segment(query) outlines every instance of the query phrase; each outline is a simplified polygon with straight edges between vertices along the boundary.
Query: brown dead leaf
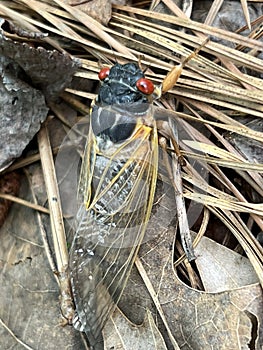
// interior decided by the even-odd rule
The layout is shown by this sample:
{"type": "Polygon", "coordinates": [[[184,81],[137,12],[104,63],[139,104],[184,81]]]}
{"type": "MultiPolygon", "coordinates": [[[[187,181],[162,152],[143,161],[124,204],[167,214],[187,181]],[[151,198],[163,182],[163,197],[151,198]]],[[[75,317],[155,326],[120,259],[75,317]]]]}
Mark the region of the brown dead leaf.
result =
{"type": "Polygon", "coordinates": [[[153,242],[146,243],[141,249],[141,261],[160,303],[168,326],[171,333],[177,342],[181,350],[199,350],[207,349],[228,350],[249,349],[249,344],[255,344],[255,349],[260,350],[262,343],[262,335],[259,329],[262,324],[263,318],[262,290],[258,284],[251,285],[237,289],[216,293],[207,293],[194,290],[181,282],[175,273],[173,266],[173,254],[172,249],[174,242],[174,233],[169,229],[166,235],[160,237],[153,242]]]}
{"type": "Polygon", "coordinates": [[[77,1],[68,0],[67,3],[72,6],[77,6],[79,10],[80,10],[86,13],[101,23],[107,25],[109,21],[111,18],[111,8],[112,6],[110,1],[106,0],[99,0],[87,1],[75,0],[77,1]]]}
{"type": "Polygon", "coordinates": [[[66,3],[74,7],[76,6],[80,10],[86,13],[101,23],[107,25],[110,19],[111,19],[112,9],[112,4],[123,5],[125,5],[127,1],[125,0],[92,0],[93,1],[87,0],[89,1],[81,0],[67,0],[66,3]]]}

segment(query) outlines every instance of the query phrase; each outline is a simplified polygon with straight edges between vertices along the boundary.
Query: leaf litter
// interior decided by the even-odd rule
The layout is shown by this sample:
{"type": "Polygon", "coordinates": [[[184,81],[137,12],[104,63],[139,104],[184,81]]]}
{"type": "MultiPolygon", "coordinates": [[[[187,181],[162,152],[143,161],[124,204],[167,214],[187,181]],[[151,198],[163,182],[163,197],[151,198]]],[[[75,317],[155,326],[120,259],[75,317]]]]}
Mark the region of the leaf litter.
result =
{"type": "MultiPolygon", "coordinates": [[[[29,1],[0,1],[0,14],[25,29],[48,32],[49,36],[41,39],[43,45],[69,54],[81,62],[82,66],[75,75],[75,80],[79,82],[88,79],[94,81],[90,88],[81,90],[78,83],[73,83],[61,97],[74,109],[83,115],[87,109],[80,97],[86,97],[86,105],[95,96],[96,74],[104,62],[140,60],[142,65],[149,68],[146,73],[157,83],[161,81],[168,71],[201,44],[207,35],[218,39],[209,41],[197,56],[189,61],[176,85],[160,103],[159,107],[174,111],[174,97],[183,107],[183,111],[172,117],[178,122],[180,146],[189,164],[182,171],[185,194],[190,204],[188,212],[194,233],[197,259],[196,266],[189,266],[182,255],[180,244],[175,238],[176,225],[162,223],[158,228],[160,236],[142,246],[136,265],[144,283],[147,303],[141,308],[145,310],[145,320],[142,327],[131,324],[118,310],[114,313],[105,329],[107,349],[113,346],[129,349],[139,335],[144,349],[178,348],[183,349],[260,349],[262,345],[262,291],[258,280],[262,284],[262,248],[255,237],[263,230],[262,213],[262,162],[261,153],[253,150],[262,146],[262,127],[254,128],[250,122],[244,124],[241,119],[247,115],[252,120],[262,120],[262,60],[255,55],[262,52],[263,44],[259,38],[234,32],[225,28],[210,26],[224,8],[221,2],[215,0],[205,23],[191,21],[184,16],[172,1],[163,1],[173,11],[182,15],[177,16],[158,13],[139,6],[114,5],[108,26],[101,24],[80,9],[60,1],[29,1]],[[234,267],[240,271],[243,267],[249,277],[245,283],[243,274],[228,274],[234,267]],[[249,157],[243,146],[253,141],[258,142],[251,148],[249,157]],[[201,238],[205,234],[210,237],[209,243],[207,238],[201,238]],[[241,146],[236,146],[242,136],[241,146]]],[[[7,325],[20,340],[35,349],[55,349],[58,341],[62,349],[68,340],[74,349],[85,349],[84,345],[71,327],[61,328],[58,324],[59,311],[57,302],[59,290],[56,281],[46,261],[42,242],[36,224],[24,221],[24,217],[32,217],[32,211],[27,215],[20,213],[24,208],[15,204],[11,211],[10,218],[18,212],[21,218],[10,222],[8,218],[1,231],[1,236],[4,243],[1,250],[3,305],[9,305],[1,310],[1,323],[7,325]],[[34,281],[28,271],[28,266],[40,262],[41,280],[37,271],[34,281]],[[25,301],[34,307],[24,312],[25,301]],[[44,329],[49,341],[39,338],[44,329]],[[46,289],[53,297],[45,299],[43,293],[46,289]],[[32,333],[24,332],[26,318],[28,323],[26,329],[31,329],[32,333]],[[39,289],[41,293],[41,299],[36,298],[39,289]],[[11,293],[11,285],[16,286],[11,293]]],[[[260,27],[246,0],[241,2],[244,13],[243,28],[251,26],[255,33],[260,27]]],[[[2,328],[1,337],[8,346],[12,343],[15,349],[26,348],[2,328]]],[[[52,113],[59,117],[61,106],[56,103],[52,113]]],[[[37,177],[38,187],[44,186],[41,177],[37,177]]],[[[47,216],[44,220],[49,232],[47,216]]],[[[45,193],[40,203],[45,204],[45,193]]]]}

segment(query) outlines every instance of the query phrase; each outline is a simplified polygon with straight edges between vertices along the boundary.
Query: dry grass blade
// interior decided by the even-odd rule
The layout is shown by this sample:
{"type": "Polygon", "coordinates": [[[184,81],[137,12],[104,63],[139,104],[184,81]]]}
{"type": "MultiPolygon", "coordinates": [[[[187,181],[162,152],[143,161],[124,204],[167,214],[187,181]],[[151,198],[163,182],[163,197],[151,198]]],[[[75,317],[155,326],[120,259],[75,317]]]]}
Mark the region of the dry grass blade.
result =
{"type": "MultiPolygon", "coordinates": [[[[15,11],[11,8],[0,3],[0,11],[1,15],[13,21],[18,24],[23,28],[25,28],[30,31],[39,31],[38,27],[37,27],[40,23],[25,15],[22,15],[19,11],[15,11]]],[[[48,37],[42,39],[53,47],[60,51],[62,51],[62,49],[55,40],[52,39],[48,37]]],[[[47,26],[44,26],[43,29],[47,31],[51,31],[51,28],[47,26]]],[[[40,28],[42,27],[40,24],[40,28]]]]}
{"type": "MultiPolygon", "coordinates": [[[[185,144],[187,145],[194,149],[198,150],[202,150],[203,152],[223,159],[226,160],[237,162],[242,160],[242,157],[231,153],[220,148],[216,146],[207,144],[205,143],[193,141],[187,141],[186,139],[185,144]]],[[[248,163],[250,162],[245,162],[248,163]]]]}
{"type": "Polygon", "coordinates": [[[213,206],[214,208],[218,208],[240,212],[249,213],[261,216],[263,215],[263,206],[259,204],[243,203],[236,203],[236,201],[232,201],[226,200],[222,198],[213,197],[208,195],[204,195],[196,193],[192,193],[189,191],[185,191],[184,194],[185,197],[198,203],[198,202],[205,205],[213,206]]]}
{"type": "Polygon", "coordinates": [[[248,8],[248,4],[247,0],[240,0],[241,2],[241,3],[243,10],[245,18],[247,23],[248,29],[252,30],[251,29],[251,25],[249,12],[248,8]]]}
{"type": "Polygon", "coordinates": [[[135,58],[126,47],[122,45],[106,33],[105,32],[103,26],[99,24],[99,23],[89,16],[81,11],[77,9],[67,5],[61,1],[59,0],[55,0],[55,2],[67,11],[73,16],[86,26],[100,38],[106,42],[115,49],[121,53],[126,55],[132,59],[135,58]]]}
{"type": "Polygon", "coordinates": [[[179,17],[184,18],[188,18],[185,14],[178,6],[176,3],[170,0],[162,0],[166,5],[173,13],[179,17]]]}
{"type": "MultiPolygon", "coordinates": [[[[236,170],[240,169],[241,170],[249,170],[253,171],[262,172],[263,170],[263,166],[262,164],[258,164],[239,162],[235,161],[235,162],[222,159],[215,158],[192,153],[188,152],[183,152],[181,153],[185,155],[192,159],[202,160],[208,163],[209,164],[216,164],[220,166],[232,169],[235,168],[236,170]]],[[[200,150],[199,146],[197,149],[200,150]]]]}
{"type": "Polygon", "coordinates": [[[56,179],[55,170],[53,162],[53,158],[49,141],[48,132],[45,126],[40,130],[38,137],[39,149],[42,166],[47,192],[52,224],[53,232],[53,239],[57,260],[57,265],[58,271],[63,271],[67,268],[68,264],[68,255],[65,232],[64,230],[63,219],[62,211],[60,201],[60,197],[56,179]]]}
{"type": "MultiPolygon", "coordinates": [[[[53,271],[55,278],[59,286],[59,280],[56,274],[56,265],[53,258],[52,252],[50,248],[46,231],[44,227],[42,218],[39,212],[37,214],[37,219],[39,227],[40,235],[41,235],[46,254],[51,270],[52,271],[53,271]]],[[[37,204],[37,199],[33,189],[28,171],[25,169],[24,171],[27,179],[30,184],[31,191],[34,202],[37,204]]]]}
{"type": "Polygon", "coordinates": [[[208,25],[212,25],[213,22],[216,16],[217,15],[220,8],[221,7],[224,0],[214,0],[207,15],[204,23],[208,25]]]}
{"type": "Polygon", "coordinates": [[[180,17],[171,16],[163,14],[158,14],[158,13],[125,6],[115,6],[116,8],[127,12],[145,16],[151,18],[158,20],[164,21],[195,31],[200,32],[206,35],[214,35],[221,39],[225,40],[234,41],[232,42],[243,43],[247,47],[255,48],[262,51],[263,44],[256,40],[250,39],[234,33],[230,32],[217,28],[208,26],[201,23],[196,22],[180,17]]]}
{"type": "MultiPolygon", "coordinates": [[[[185,49],[178,41],[197,48],[203,43],[204,39],[203,37],[197,39],[195,36],[171,29],[170,30],[156,24],[149,24],[145,21],[131,18],[127,16],[117,14],[112,16],[120,21],[111,23],[118,27],[126,29],[160,44],[178,54],[189,56],[188,55],[192,52],[185,49]]],[[[204,50],[212,54],[218,54],[223,57],[230,59],[253,69],[260,70],[262,69],[262,61],[259,59],[254,57],[216,43],[210,42],[204,47],[204,50]]],[[[207,69],[210,65],[214,69],[213,74],[220,70],[220,66],[216,65],[212,61],[206,60],[202,57],[198,57],[195,59],[205,63],[207,69]]],[[[257,50],[262,50],[263,47],[259,47],[256,43],[246,43],[244,45],[254,47],[257,45],[257,50]]],[[[243,42],[243,37],[241,35],[237,40],[239,43],[243,42]]],[[[234,38],[224,37],[221,39],[230,41],[234,38]]],[[[200,28],[204,25],[200,24],[200,28]]],[[[212,33],[208,34],[212,36],[212,33]]]]}
{"type": "Polygon", "coordinates": [[[28,207],[46,214],[50,214],[49,210],[39,205],[32,203],[29,202],[20,198],[11,195],[5,194],[1,194],[0,192],[0,198],[6,199],[17,203],[28,207]]]}
{"type": "Polygon", "coordinates": [[[49,138],[48,131],[44,124],[42,128],[39,132],[38,137],[39,150],[42,167],[47,193],[50,212],[51,227],[58,274],[61,292],[61,307],[62,315],[71,323],[74,313],[74,308],[71,295],[71,291],[68,273],[68,252],[62,212],[59,192],[53,160],[49,138]]]}

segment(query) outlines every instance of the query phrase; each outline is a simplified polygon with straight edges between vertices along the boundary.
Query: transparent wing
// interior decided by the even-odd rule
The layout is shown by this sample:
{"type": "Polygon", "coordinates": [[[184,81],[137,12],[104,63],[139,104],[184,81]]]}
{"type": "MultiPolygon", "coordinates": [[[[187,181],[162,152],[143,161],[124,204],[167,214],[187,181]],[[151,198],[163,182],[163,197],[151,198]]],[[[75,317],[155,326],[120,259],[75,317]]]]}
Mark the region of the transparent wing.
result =
{"type": "Polygon", "coordinates": [[[79,198],[83,200],[80,204],[77,216],[77,228],[70,254],[71,276],[73,293],[76,306],[77,316],[75,326],[85,332],[93,349],[103,349],[101,331],[111,310],[120,298],[144,235],[147,223],[151,213],[156,183],[158,162],[158,142],[155,122],[151,121],[152,127],[145,126],[142,122],[138,122],[132,136],[123,143],[108,148],[103,152],[98,151],[98,139],[91,133],[86,149],[81,174],[79,198]]]}

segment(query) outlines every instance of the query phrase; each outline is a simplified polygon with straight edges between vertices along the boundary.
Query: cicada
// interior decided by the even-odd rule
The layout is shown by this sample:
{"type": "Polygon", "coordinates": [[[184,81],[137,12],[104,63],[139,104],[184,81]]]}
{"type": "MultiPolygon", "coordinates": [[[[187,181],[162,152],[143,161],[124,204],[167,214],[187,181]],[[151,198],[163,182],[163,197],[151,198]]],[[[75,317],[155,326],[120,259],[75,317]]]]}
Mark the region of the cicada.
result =
{"type": "Polygon", "coordinates": [[[99,74],[101,85],[91,113],[89,133],[82,163],[78,193],[78,211],[76,217],[76,231],[70,253],[70,265],[72,289],[76,310],[76,315],[72,324],[79,330],[86,333],[91,349],[103,349],[102,329],[110,313],[119,300],[121,296],[143,239],[150,216],[153,204],[157,178],[158,164],[158,133],[152,102],[158,94],[153,83],[147,79],[137,64],[129,63],[122,65],[117,63],[111,69],[103,68],[99,74]]]}

